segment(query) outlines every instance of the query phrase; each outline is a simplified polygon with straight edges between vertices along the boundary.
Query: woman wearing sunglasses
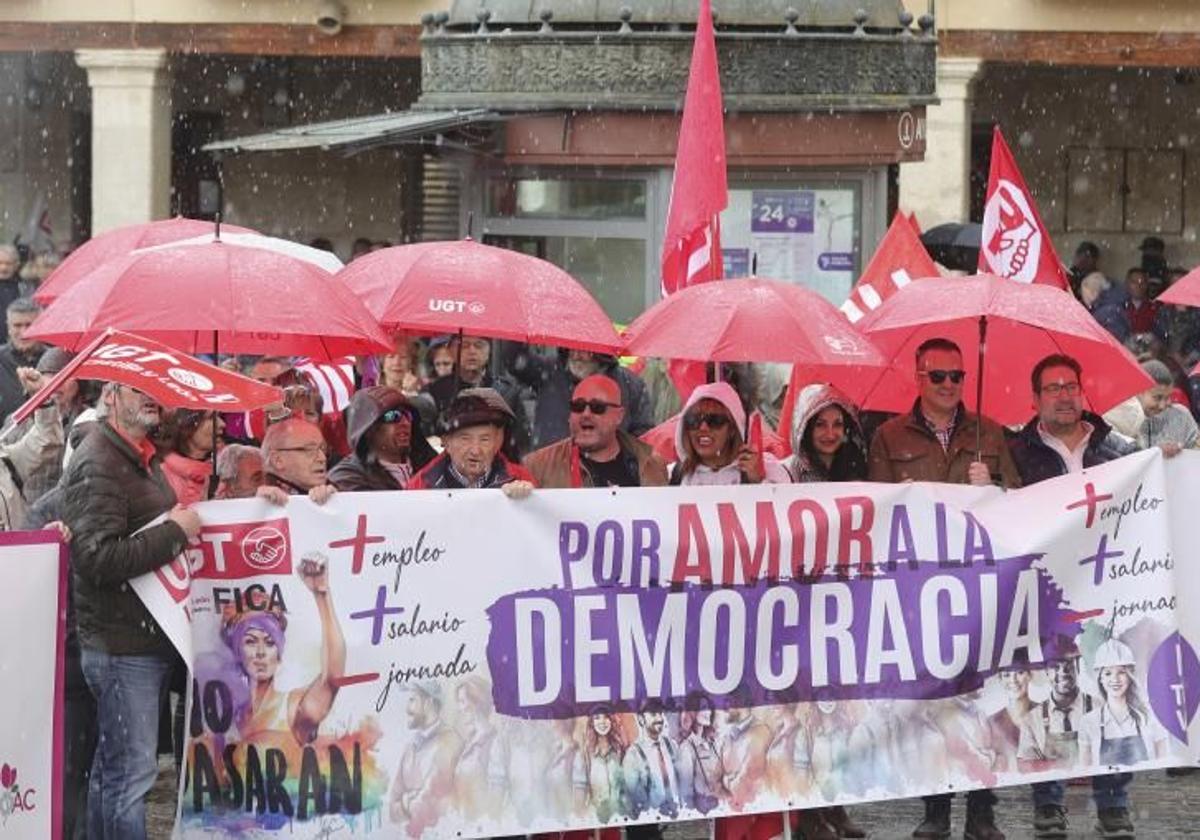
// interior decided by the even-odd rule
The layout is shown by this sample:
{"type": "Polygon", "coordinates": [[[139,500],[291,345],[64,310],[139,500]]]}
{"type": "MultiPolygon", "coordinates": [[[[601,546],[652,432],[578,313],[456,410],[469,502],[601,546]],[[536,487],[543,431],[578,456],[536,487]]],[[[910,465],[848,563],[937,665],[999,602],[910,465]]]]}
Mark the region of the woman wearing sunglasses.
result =
{"type": "Polygon", "coordinates": [[[761,452],[747,439],[747,415],[737,394],[728,383],[720,382],[702,386],[696,389],[686,403],[676,430],[676,449],[679,461],[671,467],[670,485],[718,485],[770,483],[791,483],[791,478],[782,464],[770,453],[761,452]]]}

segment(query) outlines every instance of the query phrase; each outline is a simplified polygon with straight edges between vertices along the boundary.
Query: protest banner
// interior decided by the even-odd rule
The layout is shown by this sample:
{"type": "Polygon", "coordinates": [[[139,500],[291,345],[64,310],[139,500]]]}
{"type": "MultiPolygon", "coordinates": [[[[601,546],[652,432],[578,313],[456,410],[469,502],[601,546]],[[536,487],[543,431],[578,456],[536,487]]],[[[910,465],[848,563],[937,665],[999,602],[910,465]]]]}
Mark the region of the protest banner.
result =
{"type": "Polygon", "coordinates": [[[0,611],[0,639],[4,639],[9,653],[0,660],[0,721],[0,837],[35,840],[59,836],[62,816],[60,783],[63,757],[62,725],[64,620],[66,605],[66,552],[55,531],[0,533],[0,592],[7,593],[0,611]]]}
{"type": "Polygon", "coordinates": [[[1200,454],[1185,453],[1169,466],[1155,450],[1017,491],[930,484],[848,484],[541,491],[519,502],[494,491],[340,494],[320,508],[301,496],[280,509],[260,500],[202,504],[203,531],[186,556],[135,583],[157,619],[192,662],[194,677],[178,829],[183,838],[251,830],[314,838],[344,829],[366,837],[475,837],[801,808],[1194,762],[1200,666],[1191,645],[1195,620],[1175,600],[1193,581],[1181,581],[1175,563],[1194,547],[1171,532],[1186,525],[1173,503],[1200,495],[1200,454]]]}

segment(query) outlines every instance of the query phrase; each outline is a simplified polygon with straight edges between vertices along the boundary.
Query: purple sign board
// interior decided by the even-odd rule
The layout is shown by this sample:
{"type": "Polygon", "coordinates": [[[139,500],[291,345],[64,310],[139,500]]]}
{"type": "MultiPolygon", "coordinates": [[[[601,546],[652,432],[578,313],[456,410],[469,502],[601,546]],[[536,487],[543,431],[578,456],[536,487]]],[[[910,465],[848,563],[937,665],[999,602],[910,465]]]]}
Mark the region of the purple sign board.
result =
{"type": "Polygon", "coordinates": [[[812,234],[814,229],[815,194],[810,191],[778,190],[755,190],[752,194],[752,208],[751,233],[812,234]]]}

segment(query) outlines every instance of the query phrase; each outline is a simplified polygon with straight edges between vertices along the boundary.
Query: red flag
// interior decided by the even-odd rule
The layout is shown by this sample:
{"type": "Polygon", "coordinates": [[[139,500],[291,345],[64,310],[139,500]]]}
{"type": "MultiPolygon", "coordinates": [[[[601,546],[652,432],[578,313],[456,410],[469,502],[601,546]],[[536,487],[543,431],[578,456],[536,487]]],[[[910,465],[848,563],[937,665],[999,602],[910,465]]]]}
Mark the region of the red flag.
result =
{"type": "Polygon", "coordinates": [[[841,309],[852,323],[856,322],[868,312],[876,308],[897,290],[915,279],[938,276],[937,267],[922,243],[911,219],[897,212],[888,230],[841,309]]]}
{"type": "Polygon", "coordinates": [[[994,128],[992,152],[978,263],[978,270],[1026,283],[1045,283],[1069,290],[1069,283],[1063,266],[1054,250],[1053,243],[1041,219],[1031,195],[998,126],[994,128]]]}
{"type": "MultiPolygon", "coordinates": [[[[662,294],[667,295],[693,284],[719,279],[723,276],[719,231],[719,214],[727,205],[727,180],[722,97],[718,69],[710,0],[701,0],[677,148],[674,176],[669,204],[661,261],[662,294]]],[[[684,401],[704,379],[703,365],[676,362],[671,364],[671,377],[684,401]]]]}
{"type": "Polygon", "coordinates": [[[138,389],[166,407],[230,411],[249,410],[284,401],[281,390],[229,371],[210,365],[162,344],[132,334],[110,329],[95,339],[32,397],[11,415],[11,423],[21,423],[68,379],[91,379],[118,383],[138,389]]]}

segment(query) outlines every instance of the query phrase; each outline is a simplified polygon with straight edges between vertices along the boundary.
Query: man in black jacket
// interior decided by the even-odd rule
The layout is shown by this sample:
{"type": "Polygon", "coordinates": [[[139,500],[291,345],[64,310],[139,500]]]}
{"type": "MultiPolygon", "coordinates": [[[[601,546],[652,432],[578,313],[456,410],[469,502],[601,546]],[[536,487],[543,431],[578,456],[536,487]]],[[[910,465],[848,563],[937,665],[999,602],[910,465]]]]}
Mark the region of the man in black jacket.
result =
{"type": "Polygon", "coordinates": [[[40,343],[24,338],[24,334],[40,312],[40,308],[32,299],[20,298],[7,305],[5,316],[8,334],[8,342],[0,346],[0,424],[26,400],[26,394],[17,373],[19,368],[36,367],[44,349],[40,343]]]}
{"type": "Polygon", "coordinates": [[[172,665],[171,645],[128,582],[170,562],[200,530],[199,515],[176,504],[176,496],[165,479],[149,432],[159,424],[161,409],[151,398],[129,387],[109,383],[101,395],[107,418],[83,440],[73,457],[65,481],[64,519],[75,536],[71,552],[76,615],[83,673],[96,700],[99,741],[92,767],[88,805],[88,837],[104,840],[140,840],[145,837],[145,797],[156,781],[160,702],[172,665]],[[151,527],[144,527],[166,512],[168,518],[151,527]]]}
{"type": "MultiPolygon", "coordinates": [[[[1080,363],[1070,356],[1056,354],[1046,357],[1035,366],[1031,376],[1034,400],[1039,413],[1008,444],[1024,486],[1099,465],[1136,451],[1135,445],[1111,429],[1100,417],[1084,411],[1080,363]]],[[[1097,808],[1097,833],[1102,837],[1132,837],[1134,829],[1129,815],[1127,789],[1132,773],[1092,776],[1093,797],[1097,808]]],[[[1066,838],[1069,833],[1064,803],[1065,786],[1061,781],[1034,783],[1034,837],[1039,838],[1066,838]]],[[[1066,742],[1078,738],[1078,732],[1047,732],[1048,739],[1066,742]]]]}
{"type": "Polygon", "coordinates": [[[347,410],[347,434],[354,453],[339,462],[329,474],[329,481],[340,491],[400,490],[415,473],[436,457],[436,453],[423,434],[418,413],[407,397],[400,390],[386,386],[376,386],[355,392],[347,410]]]}
{"type": "Polygon", "coordinates": [[[461,390],[471,388],[489,388],[495,390],[504,400],[512,412],[513,417],[509,429],[509,450],[518,459],[530,450],[530,434],[526,411],[520,396],[521,388],[517,383],[506,377],[493,377],[489,370],[489,363],[491,356],[491,342],[485,338],[467,335],[462,338],[461,353],[457,335],[447,345],[457,360],[457,370],[428,384],[424,390],[436,403],[439,427],[446,424],[449,407],[461,390]]]}

